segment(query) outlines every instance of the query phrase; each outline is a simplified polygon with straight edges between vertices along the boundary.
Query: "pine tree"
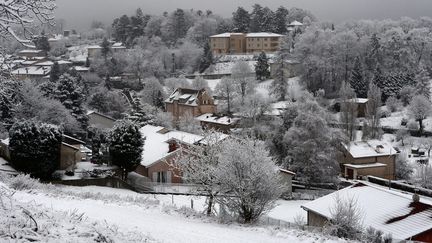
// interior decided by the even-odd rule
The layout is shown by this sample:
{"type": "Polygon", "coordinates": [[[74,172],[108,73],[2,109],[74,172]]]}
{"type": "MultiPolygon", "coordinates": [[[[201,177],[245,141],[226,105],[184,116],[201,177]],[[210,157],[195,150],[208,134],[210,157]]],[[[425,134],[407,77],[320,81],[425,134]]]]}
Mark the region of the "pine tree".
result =
{"type": "Polygon", "coordinates": [[[199,72],[202,73],[213,63],[213,55],[210,46],[208,42],[207,41],[204,47],[204,51],[202,57],[200,58],[199,65],[199,72]]]}
{"type": "Polygon", "coordinates": [[[260,26],[260,30],[263,32],[274,32],[276,31],[275,20],[275,14],[270,8],[266,7],[262,10],[262,21],[260,26]]]}
{"type": "Polygon", "coordinates": [[[240,7],[238,7],[237,11],[233,13],[233,31],[236,32],[246,33],[249,31],[250,17],[249,13],[244,8],[240,7]]]}
{"type": "Polygon", "coordinates": [[[146,25],[146,21],[145,17],[141,8],[138,8],[136,11],[135,16],[133,16],[130,18],[131,22],[131,31],[130,35],[131,39],[132,40],[136,38],[144,35],[144,29],[146,25]]]}
{"type": "Polygon", "coordinates": [[[101,52],[102,56],[106,59],[108,55],[111,51],[110,46],[110,44],[106,37],[105,36],[101,44],[101,52]]]}
{"type": "Polygon", "coordinates": [[[146,114],[143,105],[141,101],[137,96],[133,99],[132,108],[127,120],[134,122],[137,126],[142,127],[146,125],[154,123],[153,122],[153,116],[149,114],[146,114]]]}
{"type": "Polygon", "coordinates": [[[56,82],[59,78],[61,74],[60,73],[60,67],[58,63],[59,62],[54,62],[54,63],[51,70],[50,77],[50,81],[52,82],[56,82]]]}
{"type": "Polygon", "coordinates": [[[363,73],[363,69],[359,58],[356,58],[355,62],[354,67],[351,73],[351,77],[349,81],[351,86],[354,90],[356,93],[358,98],[366,98],[367,96],[368,86],[367,81],[364,77],[363,73]]]}
{"type": "Polygon", "coordinates": [[[258,4],[254,4],[253,7],[253,9],[250,15],[250,21],[249,28],[249,32],[262,32],[263,15],[263,13],[264,15],[262,6],[258,4]]]}
{"type": "Polygon", "coordinates": [[[281,6],[276,10],[274,18],[275,29],[275,32],[281,34],[286,34],[287,32],[287,17],[289,13],[289,12],[285,7],[281,6]]]}
{"type": "Polygon", "coordinates": [[[29,120],[29,121],[16,122],[12,127],[9,134],[10,140],[10,144],[9,144],[12,162],[15,168],[23,172],[28,173],[38,178],[47,179],[51,178],[52,173],[58,168],[60,161],[60,149],[62,138],[62,132],[55,126],[41,123],[29,120]]]}
{"type": "Polygon", "coordinates": [[[263,51],[258,57],[257,62],[255,66],[255,71],[257,80],[264,80],[270,77],[270,73],[269,68],[268,59],[265,53],[263,51]]]}
{"type": "Polygon", "coordinates": [[[124,15],[119,18],[115,19],[112,25],[113,29],[113,35],[116,40],[121,42],[126,43],[129,38],[130,28],[130,20],[128,16],[126,15],[124,15]]]}
{"type": "Polygon", "coordinates": [[[48,37],[46,36],[44,31],[42,31],[41,35],[37,37],[34,41],[36,48],[43,51],[45,54],[46,56],[50,50],[50,46],[48,41],[48,37]]]}
{"type": "Polygon", "coordinates": [[[86,130],[88,123],[88,119],[86,115],[86,112],[83,106],[84,100],[83,89],[79,86],[79,82],[77,78],[70,75],[71,74],[64,73],[59,79],[58,83],[54,92],[54,97],[62,103],[71,113],[80,123],[82,128],[86,130]]]}
{"type": "Polygon", "coordinates": [[[108,137],[110,157],[113,164],[119,166],[122,170],[122,179],[125,180],[127,179],[127,174],[132,171],[140,164],[142,157],[141,158],[144,144],[144,140],[139,130],[138,126],[131,122],[126,120],[123,120],[116,124],[110,132],[108,137]]]}
{"type": "Polygon", "coordinates": [[[420,65],[420,67],[417,73],[417,75],[415,75],[415,79],[416,85],[415,87],[416,95],[421,95],[429,99],[430,99],[430,95],[431,91],[430,82],[431,78],[430,78],[429,74],[424,65],[420,65]]]}

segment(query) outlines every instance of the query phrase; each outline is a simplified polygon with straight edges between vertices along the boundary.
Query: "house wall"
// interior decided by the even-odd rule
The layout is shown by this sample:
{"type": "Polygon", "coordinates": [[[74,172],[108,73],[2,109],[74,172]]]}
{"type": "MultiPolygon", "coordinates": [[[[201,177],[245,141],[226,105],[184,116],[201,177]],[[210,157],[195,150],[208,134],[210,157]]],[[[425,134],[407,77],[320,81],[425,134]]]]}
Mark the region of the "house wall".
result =
{"type": "Polygon", "coordinates": [[[114,122],[113,120],[100,115],[95,113],[92,113],[88,115],[89,119],[89,124],[99,128],[110,129],[114,127],[115,120],[114,122]]]}
{"type": "Polygon", "coordinates": [[[322,227],[326,225],[328,221],[327,218],[324,217],[311,211],[307,211],[307,225],[309,226],[318,227],[322,227]]]}
{"type": "MultiPolygon", "coordinates": [[[[283,65],[285,66],[284,67],[283,71],[285,76],[289,78],[295,77],[299,75],[301,71],[301,64],[297,63],[287,63],[283,65]]],[[[270,75],[273,79],[275,77],[277,69],[279,64],[277,63],[271,63],[270,66],[270,75]]]]}
{"type": "Polygon", "coordinates": [[[230,44],[230,54],[241,54],[246,53],[246,40],[245,35],[241,35],[237,34],[235,35],[231,35],[229,42],[230,44]]]}
{"type": "Polygon", "coordinates": [[[373,173],[375,176],[387,179],[393,180],[395,177],[395,171],[396,155],[384,156],[371,157],[359,158],[353,158],[351,154],[344,148],[343,155],[339,157],[339,162],[341,165],[341,171],[347,175],[343,164],[359,164],[378,163],[382,163],[388,165],[384,169],[384,171],[382,167],[371,168],[366,169],[368,170],[362,169],[361,172],[364,173],[373,173]]]}
{"type": "Polygon", "coordinates": [[[424,232],[418,235],[411,238],[412,239],[406,239],[408,240],[424,242],[432,243],[432,229],[429,230],[424,232]]]}
{"type": "Polygon", "coordinates": [[[10,155],[9,146],[5,144],[1,143],[0,144],[0,157],[4,158],[5,160],[9,161],[11,160],[10,155]]]}
{"type": "Polygon", "coordinates": [[[59,168],[60,170],[73,169],[75,166],[77,162],[81,161],[82,157],[81,152],[78,150],[77,150],[65,145],[61,145],[61,152],[60,150],[61,155],[60,160],[60,164],[59,168]]]}
{"type": "Polygon", "coordinates": [[[246,40],[246,52],[249,53],[259,53],[264,51],[265,52],[275,52],[279,50],[280,46],[280,42],[281,38],[279,37],[247,37],[246,40]]]}
{"type": "Polygon", "coordinates": [[[101,48],[88,48],[88,57],[91,58],[95,57],[99,52],[100,54],[101,48]]]}
{"type": "Polygon", "coordinates": [[[285,189],[284,195],[289,196],[292,194],[292,181],[293,175],[287,173],[281,172],[280,173],[282,179],[282,183],[286,186],[286,191],[285,189]]]}
{"type": "MultiPolygon", "coordinates": [[[[359,176],[366,176],[371,175],[369,176],[374,176],[386,179],[391,179],[387,174],[387,167],[377,167],[373,168],[365,168],[357,169],[351,168],[354,172],[353,178],[357,178],[359,176]]],[[[346,166],[345,171],[345,176],[349,175],[348,174],[347,170],[349,169],[346,166]]]]}
{"type": "Polygon", "coordinates": [[[230,38],[228,37],[211,37],[210,40],[210,46],[213,53],[214,54],[228,54],[229,52],[229,42],[230,38]]]}

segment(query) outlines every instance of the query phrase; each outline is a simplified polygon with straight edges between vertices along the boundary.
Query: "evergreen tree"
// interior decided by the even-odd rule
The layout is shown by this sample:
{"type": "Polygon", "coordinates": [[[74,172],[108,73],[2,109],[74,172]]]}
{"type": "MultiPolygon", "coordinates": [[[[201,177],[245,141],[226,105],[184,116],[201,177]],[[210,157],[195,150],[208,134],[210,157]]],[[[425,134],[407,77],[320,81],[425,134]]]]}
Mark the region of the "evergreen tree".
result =
{"type": "Polygon", "coordinates": [[[281,6],[276,10],[274,18],[275,30],[276,33],[283,34],[287,33],[287,17],[289,13],[289,12],[285,7],[281,6]]]}
{"type": "Polygon", "coordinates": [[[363,73],[363,69],[359,58],[356,58],[353,70],[352,69],[351,76],[350,81],[349,81],[351,86],[354,90],[355,91],[358,98],[366,98],[367,96],[368,86],[367,81],[364,77],[363,73]]]}
{"type": "Polygon", "coordinates": [[[244,8],[240,7],[238,7],[237,11],[233,13],[233,31],[235,32],[239,32],[246,33],[249,31],[250,17],[249,13],[244,8]]]}
{"type": "Polygon", "coordinates": [[[140,127],[142,127],[148,124],[152,124],[153,122],[153,116],[150,114],[146,114],[146,112],[141,101],[137,96],[133,100],[132,107],[131,111],[127,119],[133,122],[140,127]]]}
{"type": "Polygon", "coordinates": [[[146,26],[147,22],[147,20],[143,13],[142,9],[140,8],[139,7],[136,11],[135,16],[133,16],[130,18],[131,24],[131,31],[130,35],[131,39],[132,40],[136,38],[144,35],[144,30],[146,26]]]}
{"type": "Polygon", "coordinates": [[[249,32],[262,32],[262,24],[264,20],[263,17],[263,8],[262,6],[258,4],[254,4],[252,8],[253,8],[252,13],[251,11],[250,17],[249,32]]]}
{"type": "Polygon", "coordinates": [[[21,122],[16,122],[12,127],[9,134],[10,140],[9,146],[11,155],[11,160],[15,168],[23,172],[28,173],[35,177],[43,179],[49,179],[54,171],[58,168],[60,161],[60,148],[62,140],[62,132],[55,126],[32,121],[23,121],[21,122]]]}
{"type": "Polygon", "coordinates": [[[270,77],[270,73],[269,68],[268,59],[265,53],[263,51],[258,57],[257,62],[255,66],[255,71],[257,80],[265,80],[270,77]]]}
{"type": "Polygon", "coordinates": [[[260,27],[260,31],[265,32],[274,32],[276,31],[275,18],[275,14],[270,8],[266,7],[262,9],[262,21],[260,27]]]}
{"type": "Polygon", "coordinates": [[[128,16],[126,15],[124,15],[119,18],[115,19],[112,25],[113,29],[113,35],[116,40],[121,42],[126,43],[129,38],[130,28],[130,20],[128,16]]]}
{"type": "Polygon", "coordinates": [[[59,79],[58,83],[54,92],[54,97],[62,103],[71,113],[76,119],[80,123],[83,130],[86,130],[88,121],[84,107],[83,108],[84,100],[83,89],[79,86],[79,82],[77,78],[69,74],[65,73],[59,79]]]}
{"type": "Polygon", "coordinates": [[[61,74],[60,71],[60,67],[58,63],[59,62],[54,62],[54,66],[53,64],[50,75],[50,81],[54,83],[55,82],[58,80],[61,74]]]}
{"type": "Polygon", "coordinates": [[[7,93],[0,89],[0,124],[1,126],[3,122],[7,122],[12,120],[11,119],[13,118],[13,106],[10,97],[7,93]]]}
{"type": "Polygon", "coordinates": [[[210,46],[208,42],[207,41],[204,47],[204,51],[202,56],[199,60],[199,72],[202,73],[213,63],[213,55],[210,46]]]}
{"type": "Polygon", "coordinates": [[[111,51],[110,46],[110,44],[106,37],[105,36],[101,44],[101,52],[102,56],[106,59],[108,55],[111,51]]]}
{"type": "Polygon", "coordinates": [[[144,143],[144,139],[141,134],[138,126],[131,122],[126,120],[123,120],[116,124],[110,132],[108,136],[110,157],[113,164],[119,166],[122,170],[122,179],[127,180],[127,174],[135,169],[140,163],[142,158],[142,154],[144,143]]]}
{"type": "Polygon", "coordinates": [[[431,91],[430,82],[431,78],[430,78],[429,74],[424,65],[420,65],[420,67],[417,73],[417,75],[415,75],[415,79],[416,85],[415,87],[416,95],[421,95],[429,99],[430,99],[430,95],[431,91]]]}
{"type": "Polygon", "coordinates": [[[286,45],[288,44],[284,43],[282,46],[281,50],[277,53],[275,63],[274,81],[273,81],[271,89],[271,93],[275,95],[277,100],[281,101],[286,100],[286,98],[288,90],[288,77],[285,70],[286,68],[286,61],[288,57],[289,53],[289,49],[286,45]]]}
{"type": "Polygon", "coordinates": [[[48,37],[46,36],[44,31],[43,31],[40,36],[37,37],[34,41],[34,43],[37,49],[41,50],[47,55],[50,50],[50,46],[48,41],[48,37]]]}

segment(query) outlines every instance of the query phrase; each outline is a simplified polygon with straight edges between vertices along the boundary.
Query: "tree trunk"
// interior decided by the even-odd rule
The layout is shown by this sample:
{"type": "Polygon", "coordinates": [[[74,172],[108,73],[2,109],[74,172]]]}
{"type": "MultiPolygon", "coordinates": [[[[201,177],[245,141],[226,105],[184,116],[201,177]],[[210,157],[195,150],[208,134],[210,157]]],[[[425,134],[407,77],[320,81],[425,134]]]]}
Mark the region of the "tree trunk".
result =
{"type": "Polygon", "coordinates": [[[207,213],[206,211],[207,216],[210,216],[211,214],[212,209],[213,205],[214,196],[215,195],[211,194],[210,193],[209,198],[207,209],[207,213]]]}
{"type": "Polygon", "coordinates": [[[419,133],[420,137],[423,133],[423,120],[421,119],[418,120],[419,124],[419,131],[420,135],[419,133]]]}

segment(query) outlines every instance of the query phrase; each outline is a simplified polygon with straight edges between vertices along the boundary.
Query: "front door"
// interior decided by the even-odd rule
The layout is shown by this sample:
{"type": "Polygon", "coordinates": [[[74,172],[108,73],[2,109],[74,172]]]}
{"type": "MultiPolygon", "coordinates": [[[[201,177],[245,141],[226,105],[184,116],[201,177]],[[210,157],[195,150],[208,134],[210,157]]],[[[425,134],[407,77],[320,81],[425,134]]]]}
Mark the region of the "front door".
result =
{"type": "Polygon", "coordinates": [[[347,168],[347,173],[348,179],[355,179],[353,177],[354,173],[353,169],[347,168]]]}

